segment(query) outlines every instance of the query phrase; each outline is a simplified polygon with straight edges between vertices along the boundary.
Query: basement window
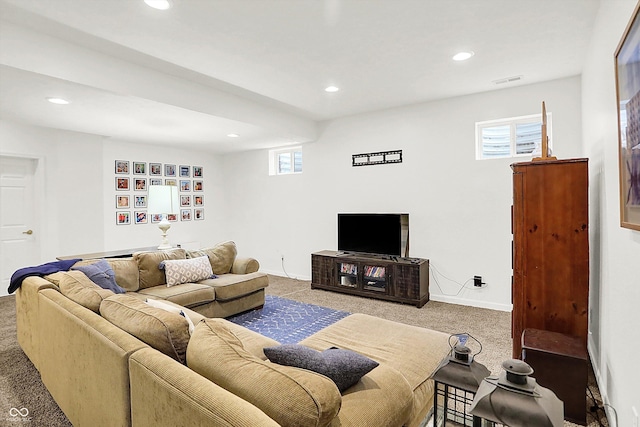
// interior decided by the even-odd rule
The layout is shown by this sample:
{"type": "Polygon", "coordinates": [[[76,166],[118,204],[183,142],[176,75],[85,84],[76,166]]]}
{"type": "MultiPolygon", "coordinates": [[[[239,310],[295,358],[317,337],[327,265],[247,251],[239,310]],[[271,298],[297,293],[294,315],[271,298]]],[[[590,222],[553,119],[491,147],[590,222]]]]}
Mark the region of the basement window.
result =
{"type": "MultiPolygon", "coordinates": [[[[542,137],[541,132],[542,118],[541,114],[480,122],[476,122],[476,160],[502,158],[510,158],[531,156],[535,149],[540,146],[542,137]]],[[[547,134],[549,138],[549,147],[552,148],[551,128],[551,113],[547,113],[547,134]]]]}
{"type": "Polygon", "coordinates": [[[297,174],[302,173],[302,147],[299,146],[295,147],[288,147],[283,149],[269,150],[269,175],[278,175],[297,174]]]}

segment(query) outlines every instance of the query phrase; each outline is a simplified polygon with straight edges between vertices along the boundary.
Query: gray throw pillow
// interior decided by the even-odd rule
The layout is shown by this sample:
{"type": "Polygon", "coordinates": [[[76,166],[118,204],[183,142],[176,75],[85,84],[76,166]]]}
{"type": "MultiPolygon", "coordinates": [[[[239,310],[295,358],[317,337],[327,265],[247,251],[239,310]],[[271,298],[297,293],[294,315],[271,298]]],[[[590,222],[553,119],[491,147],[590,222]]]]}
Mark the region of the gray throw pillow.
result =
{"type": "Polygon", "coordinates": [[[271,362],[283,365],[301,368],[313,371],[326,376],[334,381],[341,393],[356,383],[365,375],[379,365],[379,363],[351,350],[330,348],[322,352],[297,344],[287,344],[263,349],[265,354],[271,362]]]}
{"type": "Polygon", "coordinates": [[[115,280],[115,274],[106,260],[102,259],[97,262],[92,264],[78,266],[74,266],[70,269],[81,271],[92,281],[102,288],[110,290],[118,294],[125,293],[126,291],[118,285],[115,280]]]}

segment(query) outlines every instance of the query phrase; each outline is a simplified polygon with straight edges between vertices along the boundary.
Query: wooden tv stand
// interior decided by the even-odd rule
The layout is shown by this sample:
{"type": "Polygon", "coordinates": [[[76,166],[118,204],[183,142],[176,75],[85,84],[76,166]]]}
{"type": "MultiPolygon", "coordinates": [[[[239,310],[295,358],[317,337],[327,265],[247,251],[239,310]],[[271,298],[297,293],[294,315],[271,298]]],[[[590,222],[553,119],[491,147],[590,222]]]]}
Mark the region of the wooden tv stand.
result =
{"type": "Polygon", "coordinates": [[[325,250],[311,254],[312,266],[311,288],[326,290],[415,305],[420,309],[429,299],[429,261],[425,259],[351,254],[325,250]]]}

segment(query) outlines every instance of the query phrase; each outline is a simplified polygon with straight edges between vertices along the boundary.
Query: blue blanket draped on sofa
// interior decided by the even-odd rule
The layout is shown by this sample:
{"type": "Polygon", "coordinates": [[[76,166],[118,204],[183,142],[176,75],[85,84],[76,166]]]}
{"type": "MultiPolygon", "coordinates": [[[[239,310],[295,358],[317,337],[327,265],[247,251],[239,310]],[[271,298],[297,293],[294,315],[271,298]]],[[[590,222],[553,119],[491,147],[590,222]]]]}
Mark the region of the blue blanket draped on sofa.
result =
{"type": "Polygon", "coordinates": [[[16,291],[21,286],[22,282],[26,277],[33,276],[40,276],[40,277],[60,271],[67,271],[77,262],[82,259],[71,259],[69,260],[55,261],[36,266],[22,268],[15,271],[11,277],[8,292],[10,294],[16,291]]]}

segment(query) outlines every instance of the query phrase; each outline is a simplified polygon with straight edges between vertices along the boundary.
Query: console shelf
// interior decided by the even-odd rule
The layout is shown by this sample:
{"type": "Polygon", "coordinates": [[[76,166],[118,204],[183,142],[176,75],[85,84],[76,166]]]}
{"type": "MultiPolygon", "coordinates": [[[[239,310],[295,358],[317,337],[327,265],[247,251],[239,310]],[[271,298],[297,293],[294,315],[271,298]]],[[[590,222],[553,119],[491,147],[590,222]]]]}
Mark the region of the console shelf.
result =
{"type": "Polygon", "coordinates": [[[415,305],[420,309],[429,299],[429,261],[425,259],[392,257],[382,257],[348,254],[326,250],[312,254],[312,275],[311,288],[326,290],[415,305]]]}

